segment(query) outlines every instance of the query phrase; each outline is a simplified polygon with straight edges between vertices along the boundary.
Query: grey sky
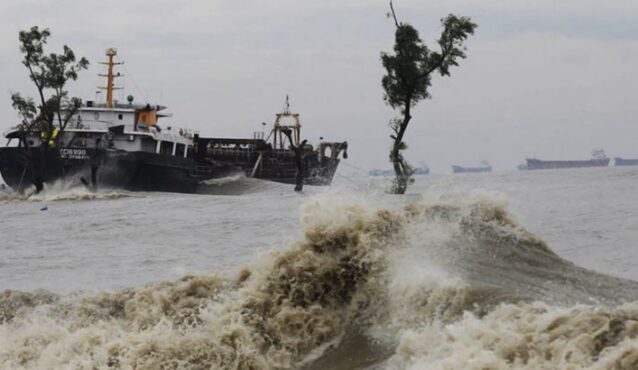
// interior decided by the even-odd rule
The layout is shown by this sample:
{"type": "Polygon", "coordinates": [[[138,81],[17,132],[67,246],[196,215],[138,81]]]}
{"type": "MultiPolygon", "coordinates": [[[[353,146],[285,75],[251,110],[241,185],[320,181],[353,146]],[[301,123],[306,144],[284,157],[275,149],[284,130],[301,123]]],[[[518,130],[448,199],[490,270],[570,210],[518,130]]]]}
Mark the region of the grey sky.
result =
{"type": "MultiPolygon", "coordinates": [[[[249,137],[265,121],[270,125],[288,93],[294,110],[302,114],[303,135],[315,143],[321,135],[330,140],[348,140],[351,145],[349,163],[362,168],[389,168],[387,154],[390,143],[387,121],[395,114],[382,101],[380,52],[392,49],[393,23],[385,17],[389,7],[386,0],[348,0],[142,1],[2,0],[0,7],[0,74],[6,102],[0,105],[0,129],[4,131],[19,120],[10,107],[9,91],[34,94],[18,52],[17,32],[36,24],[52,29],[50,51],[59,51],[64,42],[91,61],[91,66],[70,89],[73,95],[94,99],[105,48],[116,47],[125,63],[124,94],[133,94],[137,100],[163,103],[175,114],[169,123],[198,130],[204,135],[249,137]]],[[[491,161],[496,170],[511,170],[527,156],[564,159],[588,157],[592,148],[604,148],[609,156],[638,157],[638,107],[634,90],[638,83],[638,2],[634,0],[564,0],[560,1],[472,0],[395,0],[399,18],[414,25],[431,44],[440,32],[439,19],[451,12],[472,17],[479,27],[468,45],[468,58],[452,71],[452,78],[434,77],[431,92],[433,99],[420,103],[409,130],[407,158],[414,164],[426,161],[435,172],[449,172],[451,164],[474,165],[484,158],[491,161]]]]}

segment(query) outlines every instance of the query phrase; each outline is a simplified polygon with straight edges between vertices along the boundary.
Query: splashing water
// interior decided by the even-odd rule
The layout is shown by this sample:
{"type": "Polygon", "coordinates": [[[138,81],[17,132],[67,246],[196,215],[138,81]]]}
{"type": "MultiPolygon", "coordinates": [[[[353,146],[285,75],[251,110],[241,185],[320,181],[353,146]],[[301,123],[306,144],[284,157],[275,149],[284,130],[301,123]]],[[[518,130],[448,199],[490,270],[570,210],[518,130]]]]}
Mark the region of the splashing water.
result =
{"type": "Polygon", "coordinates": [[[107,190],[95,192],[89,190],[84,187],[74,186],[70,186],[62,181],[49,184],[44,184],[43,190],[37,194],[34,187],[28,188],[22,194],[11,191],[0,192],[0,203],[8,203],[22,201],[31,201],[35,202],[52,201],[60,201],[64,200],[68,201],[79,200],[107,200],[135,196],[139,196],[138,193],[132,193],[120,190],[107,190]]]}
{"type": "Polygon", "coordinates": [[[359,205],[341,205],[315,200],[306,205],[304,238],[286,249],[270,252],[244,269],[183,277],[178,280],[104,294],[60,296],[41,291],[29,293],[7,291],[0,296],[0,367],[9,369],[70,368],[125,368],[148,369],[166,368],[283,369],[306,367],[356,368],[362,366],[399,369],[495,368],[555,368],[559,367],[634,368],[638,365],[638,305],[632,303],[638,295],[638,284],[585,270],[558,257],[545,243],[516,224],[501,206],[490,201],[418,203],[397,207],[375,209],[359,205]]]}

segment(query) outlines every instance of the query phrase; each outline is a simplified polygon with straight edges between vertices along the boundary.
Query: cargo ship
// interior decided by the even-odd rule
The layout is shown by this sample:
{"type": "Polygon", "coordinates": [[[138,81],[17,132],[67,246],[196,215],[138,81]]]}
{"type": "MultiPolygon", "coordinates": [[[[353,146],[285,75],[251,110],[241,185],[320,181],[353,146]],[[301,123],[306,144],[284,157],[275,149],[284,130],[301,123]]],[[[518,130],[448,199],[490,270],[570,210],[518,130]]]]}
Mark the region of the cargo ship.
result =
{"type": "Polygon", "coordinates": [[[615,157],[614,160],[614,166],[638,166],[638,159],[626,159],[618,157],[615,157]]]}
{"type": "Polygon", "coordinates": [[[527,163],[526,170],[551,169],[576,168],[597,167],[605,167],[609,165],[610,159],[605,155],[603,150],[594,150],[592,153],[592,158],[588,160],[555,160],[547,161],[534,158],[530,159],[531,158],[526,159],[527,163]]]}
{"type": "Polygon", "coordinates": [[[298,168],[302,168],[303,183],[314,185],[330,185],[340,160],[339,156],[347,157],[347,142],[321,142],[316,149],[301,140],[299,116],[288,111],[276,115],[277,119],[268,138],[234,139],[200,137],[197,132],[158,123],[162,119],[172,116],[165,112],[166,107],[149,103],[135,104],[133,96],[129,95],[125,104],[113,100],[114,79],[123,75],[114,72],[117,50],[111,47],[106,53],[108,70],[105,90],[107,91],[105,102],[87,101],[79,106],[66,125],[51,131],[39,131],[35,123],[23,122],[6,132],[7,146],[0,148],[0,172],[6,184],[19,193],[32,186],[39,192],[45,184],[60,181],[70,185],[83,185],[91,189],[114,188],[138,191],[157,191],[193,193],[208,180],[239,173],[255,178],[290,183],[298,181],[298,168]],[[283,123],[284,118],[293,118],[292,124],[283,123]]]}
{"type": "Polygon", "coordinates": [[[491,172],[492,170],[492,166],[486,161],[481,161],[481,165],[477,167],[466,167],[455,165],[452,166],[453,173],[472,173],[491,172]]]}

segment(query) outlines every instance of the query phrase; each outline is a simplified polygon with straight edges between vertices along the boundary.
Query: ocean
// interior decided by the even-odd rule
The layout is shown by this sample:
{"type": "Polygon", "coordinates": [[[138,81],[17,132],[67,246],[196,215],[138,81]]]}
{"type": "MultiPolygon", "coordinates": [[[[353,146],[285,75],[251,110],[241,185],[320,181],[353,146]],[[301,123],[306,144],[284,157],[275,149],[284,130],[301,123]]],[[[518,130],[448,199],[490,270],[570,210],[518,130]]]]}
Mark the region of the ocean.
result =
{"type": "Polygon", "coordinates": [[[638,347],[638,168],[608,168],[418,176],[405,196],[388,195],[389,180],[352,172],[339,174],[331,187],[305,187],[304,193],[294,193],[291,186],[238,177],[208,182],[200,194],[136,193],[103,190],[97,193],[51,185],[43,193],[24,196],[0,192],[0,369],[638,369],[638,347]]]}

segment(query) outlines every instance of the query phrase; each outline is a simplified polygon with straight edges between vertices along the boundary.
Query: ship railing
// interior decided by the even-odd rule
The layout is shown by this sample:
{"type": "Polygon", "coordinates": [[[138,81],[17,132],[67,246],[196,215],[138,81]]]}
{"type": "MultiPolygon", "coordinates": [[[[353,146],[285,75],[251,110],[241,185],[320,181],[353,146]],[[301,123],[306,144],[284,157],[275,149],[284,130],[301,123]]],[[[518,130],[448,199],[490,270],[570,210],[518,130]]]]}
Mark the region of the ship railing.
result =
{"type": "Polygon", "coordinates": [[[206,151],[207,156],[216,157],[253,157],[260,153],[268,153],[268,156],[272,158],[289,158],[294,157],[294,152],[290,150],[286,149],[276,149],[268,151],[259,150],[254,147],[249,147],[245,148],[235,147],[230,148],[226,147],[208,147],[206,151]]]}
{"type": "Polygon", "coordinates": [[[255,150],[252,148],[216,148],[214,147],[207,150],[207,154],[214,157],[217,156],[222,156],[243,157],[250,157],[255,154],[255,150]]]}
{"type": "Polygon", "coordinates": [[[280,158],[285,158],[294,157],[295,155],[293,151],[285,149],[276,149],[272,151],[272,153],[271,157],[280,158]]]}

